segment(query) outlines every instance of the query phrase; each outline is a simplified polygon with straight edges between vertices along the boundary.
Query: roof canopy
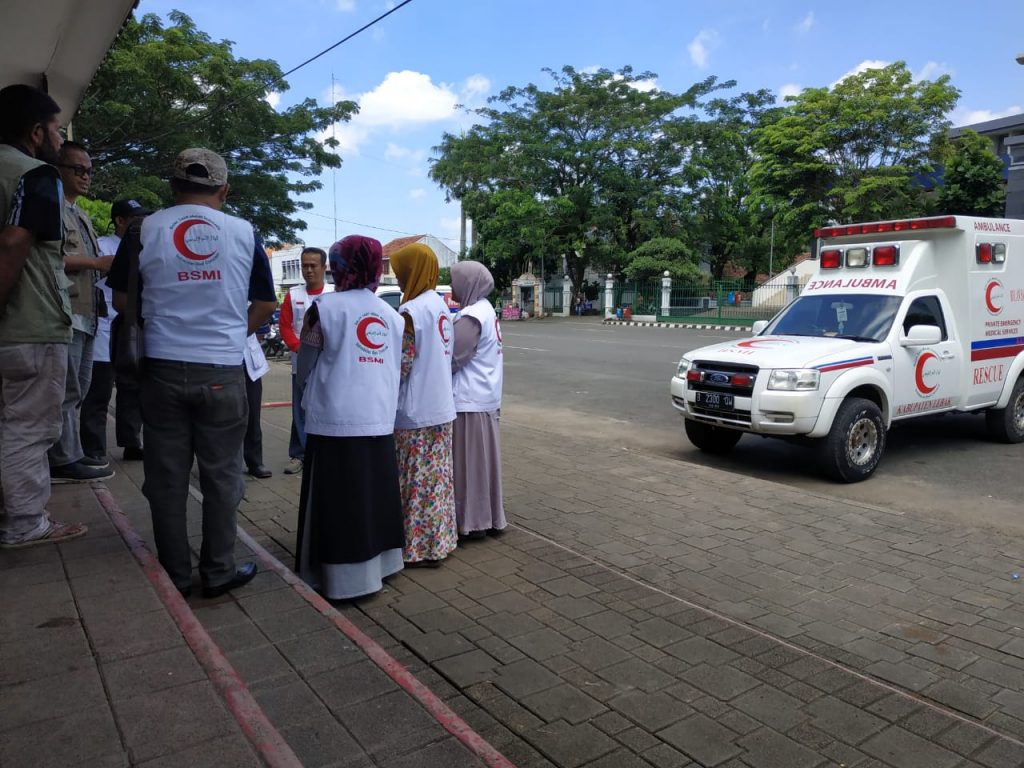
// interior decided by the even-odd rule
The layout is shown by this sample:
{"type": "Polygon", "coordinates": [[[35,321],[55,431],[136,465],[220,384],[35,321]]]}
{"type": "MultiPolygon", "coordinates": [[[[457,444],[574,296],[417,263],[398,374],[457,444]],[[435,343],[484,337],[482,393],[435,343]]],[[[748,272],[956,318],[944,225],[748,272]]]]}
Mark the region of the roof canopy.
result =
{"type": "Polygon", "coordinates": [[[60,104],[62,123],[72,120],[87,87],[110,47],[138,0],[4,0],[3,23],[0,27],[0,87],[16,83],[24,83],[45,89],[60,104]]]}

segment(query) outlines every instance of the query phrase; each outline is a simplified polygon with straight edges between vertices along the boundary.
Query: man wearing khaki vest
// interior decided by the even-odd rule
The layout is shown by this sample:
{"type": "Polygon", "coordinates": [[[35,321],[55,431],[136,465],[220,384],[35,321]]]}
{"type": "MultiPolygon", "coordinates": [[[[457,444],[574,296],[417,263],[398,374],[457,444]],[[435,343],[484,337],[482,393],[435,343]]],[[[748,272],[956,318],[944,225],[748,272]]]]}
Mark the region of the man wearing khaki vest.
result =
{"type": "Polygon", "coordinates": [[[62,254],[62,191],[57,169],[50,164],[57,161],[61,141],[57,104],[43,92],[22,84],[0,89],[0,483],[3,493],[3,508],[0,512],[0,547],[10,549],[63,541],[83,535],[87,528],[81,523],[63,523],[51,520],[46,508],[51,493],[47,449],[59,438],[72,319],[62,254]]]}

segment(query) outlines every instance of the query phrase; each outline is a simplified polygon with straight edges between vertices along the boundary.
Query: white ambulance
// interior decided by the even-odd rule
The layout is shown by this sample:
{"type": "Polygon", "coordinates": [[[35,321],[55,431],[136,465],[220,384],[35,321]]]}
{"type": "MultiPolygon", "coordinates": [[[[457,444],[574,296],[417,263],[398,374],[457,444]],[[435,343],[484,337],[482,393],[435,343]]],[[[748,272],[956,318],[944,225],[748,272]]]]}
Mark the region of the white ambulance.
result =
{"type": "Polygon", "coordinates": [[[941,411],[983,412],[991,435],[1002,442],[1024,442],[1024,221],[947,216],[931,218],[829,227],[815,232],[819,245],[818,269],[799,297],[769,321],[755,322],[753,338],[696,349],[682,357],[671,383],[672,404],[684,415],[687,436],[698,448],[711,453],[728,453],[744,433],[819,441],[825,469],[838,481],[863,481],[875,471],[885,449],[887,429],[895,422],[941,411]]]}

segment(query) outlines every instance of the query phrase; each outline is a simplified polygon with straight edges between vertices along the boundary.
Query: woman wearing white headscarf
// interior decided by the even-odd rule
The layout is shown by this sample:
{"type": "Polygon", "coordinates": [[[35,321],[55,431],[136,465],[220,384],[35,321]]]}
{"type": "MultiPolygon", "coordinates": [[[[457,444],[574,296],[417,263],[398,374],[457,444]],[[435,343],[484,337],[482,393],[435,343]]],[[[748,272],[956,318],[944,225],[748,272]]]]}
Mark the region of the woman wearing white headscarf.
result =
{"type": "Polygon", "coordinates": [[[500,324],[488,297],[494,286],[492,275],[482,264],[471,260],[455,263],[451,271],[453,299],[463,305],[454,323],[453,388],[457,416],[454,429],[453,448],[456,513],[459,534],[468,538],[479,538],[489,533],[496,535],[504,530],[506,523],[502,499],[499,416],[502,392],[503,362],[500,324]]]}

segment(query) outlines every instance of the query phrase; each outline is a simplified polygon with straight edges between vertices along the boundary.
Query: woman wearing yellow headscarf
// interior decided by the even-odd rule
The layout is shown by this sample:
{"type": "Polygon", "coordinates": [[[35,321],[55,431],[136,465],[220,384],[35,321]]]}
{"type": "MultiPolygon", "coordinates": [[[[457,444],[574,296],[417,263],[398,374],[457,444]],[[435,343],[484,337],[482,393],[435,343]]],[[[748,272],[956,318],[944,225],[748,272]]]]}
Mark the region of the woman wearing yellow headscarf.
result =
{"type": "Polygon", "coordinates": [[[457,534],[452,457],[452,439],[455,414],[451,370],[453,326],[447,305],[436,291],[439,269],[437,258],[428,246],[417,243],[402,248],[391,256],[391,265],[403,291],[402,303],[399,309],[405,320],[401,380],[395,435],[405,527],[404,561],[408,565],[437,565],[457,546],[457,534]]]}

